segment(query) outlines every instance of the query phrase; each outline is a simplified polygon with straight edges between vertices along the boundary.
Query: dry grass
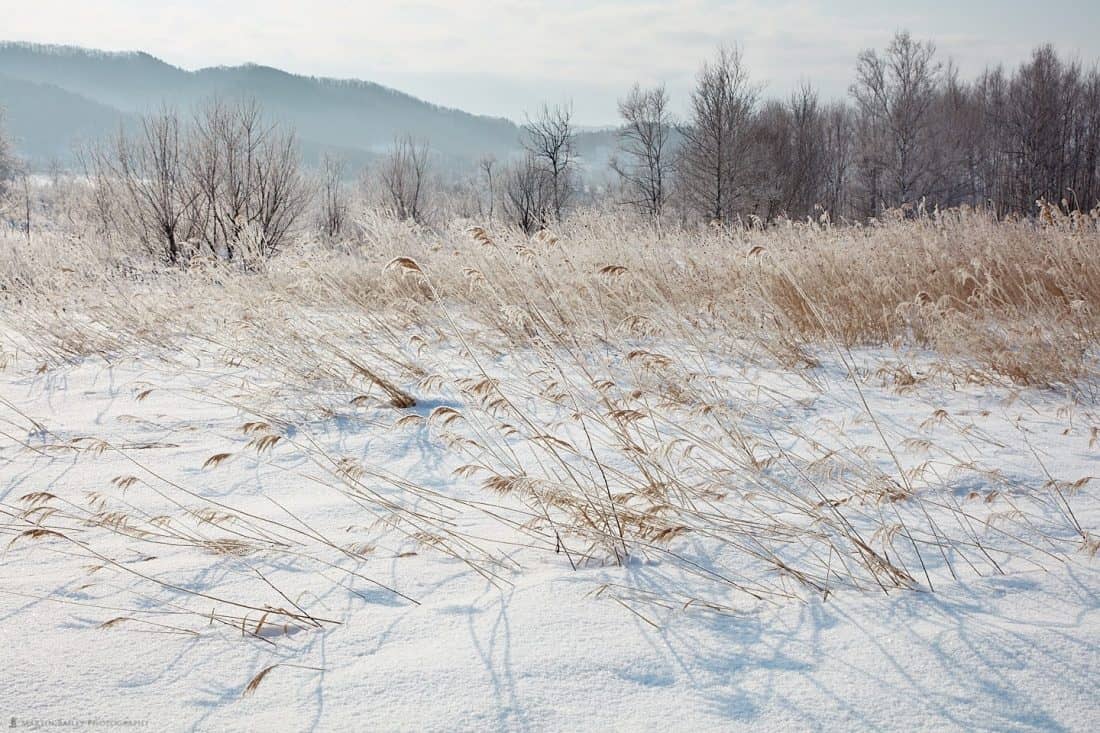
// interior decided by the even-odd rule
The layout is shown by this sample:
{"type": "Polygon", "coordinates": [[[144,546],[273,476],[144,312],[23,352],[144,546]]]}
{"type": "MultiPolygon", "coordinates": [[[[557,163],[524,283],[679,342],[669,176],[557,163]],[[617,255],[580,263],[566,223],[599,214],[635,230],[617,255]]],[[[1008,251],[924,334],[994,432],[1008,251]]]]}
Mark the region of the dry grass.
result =
{"type": "MultiPolygon", "coordinates": [[[[801,348],[829,337],[844,345],[905,343],[928,347],[974,368],[1024,384],[1068,384],[1090,370],[1089,352],[1096,340],[1100,291],[1100,267],[1094,255],[1100,235],[1096,219],[1070,216],[1050,223],[996,222],[978,213],[953,211],[925,219],[888,221],[861,228],[790,222],[764,231],[665,230],[661,236],[606,212],[577,217],[555,236],[526,237],[460,225],[440,235],[379,217],[366,218],[363,239],[337,248],[304,241],[257,273],[235,271],[203,259],[183,271],[164,269],[141,257],[140,249],[87,237],[47,234],[31,245],[12,235],[0,244],[0,295],[8,312],[34,320],[20,330],[36,330],[35,346],[43,359],[56,362],[85,355],[119,353],[133,347],[176,347],[181,338],[195,334],[224,336],[227,329],[252,330],[299,315],[301,308],[339,309],[355,319],[384,319],[391,330],[438,317],[433,300],[442,298],[458,320],[464,318],[510,347],[538,341],[567,344],[681,332],[683,327],[761,339],[782,358],[802,359],[801,348]]],[[[374,382],[375,366],[359,363],[352,366],[374,382]]],[[[410,396],[390,392],[383,381],[375,384],[400,404],[410,396]]]]}
{"type": "MultiPolygon", "coordinates": [[[[12,236],[0,242],[0,289],[7,342],[0,348],[51,368],[82,359],[150,355],[182,364],[213,359],[256,375],[242,384],[208,384],[205,394],[247,414],[244,449],[258,455],[289,449],[309,458],[306,478],[342,492],[372,524],[423,549],[461,560],[492,583],[505,583],[518,564],[503,557],[498,542],[559,555],[572,566],[650,559],[671,563],[723,590],[683,603],[724,610],[737,598],[772,602],[810,592],[931,587],[935,577],[995,573],[1016,556],[1056,558],[1080,548],[1095,553],[1096,538],[1077,522],[1065,498],[1075,481],[1026,488],[989,474],[990,492],[959,501],[950,476],[989,470],[966,458],[943,454],[931,437],[889,435],[864,397],[864,385],[878,379],[903,392],[930,375],[901,361],[868,374],[851,354],[860,345],[922,346],[934,352],[939,372],[955,380],[1052,387],[1082,401],[1094,397],[1100,303],[1100,229],[1093,218],[999,223],[973,212],[948,212],[931,218],[887,221],[863,228],[789,223],[767,230],[666,229],[661,235],[607,213],[578,216],[559,232],[534,238],[461,226],[440,234],[364,214],[363,239],[338,247],[303,241],[258,270],[244,272],[205,260],[181,270],[158,267],[127,246],[86,237],[47,235],[30,245],[12,236]],[[423,430],[456,462],[454,481],[480,488],[477,500],[454,495],[324,448],[305,432],[287,430],[343,409],[369,411],[393,430],[423,430]],[[740,374],[719,373],[715,365],[768,366],[792,376],[788,403],[821,392],[817,364],[826,354],[839,362],[876,440],[871,445],[825,445],[799,425],[770,423],[765,399],[746,399],[740,374]],[[453,521],[471,513],[499,525],[505,538],[485,539],[453,521]],[[420,395],[452,394],[456,403],[415,412],[420,395]],[[898,457],[898,448],[936,456],[913,466],[898,457]],[[698,540],[714,550],[705,559],[691,549],[698,540]]],[[[120,492],[141,480],[172,506],[171,521],[117,497],[98,497],[84,508],[38,493],[5,510],[11,542],[66,540],[93,559],[101,558],[90,539],[76,539],[76,529],[92,527],[136,543],[170,543],[224,556],[306,558],[328,570],[374,551],[369,541],[340,546],[303,522],[248,515],[169,481],[130,457],[140,475],[116,481],[120,492]]],[[[266,622],[312,627],[328,622],[300,608],[220,598],[231,611],[210,616],[255,637],[266,622]]],[[[945,411],[935,411],[925,427],[989,440],[945,411]]],[[[604,587],[621,604],[671,596],[604,587]]],[[[202,468],[218,471],[234,452],[211,454],[202,468]]],[[[58,439],[56,449],[87,450],[58,439]]]]}

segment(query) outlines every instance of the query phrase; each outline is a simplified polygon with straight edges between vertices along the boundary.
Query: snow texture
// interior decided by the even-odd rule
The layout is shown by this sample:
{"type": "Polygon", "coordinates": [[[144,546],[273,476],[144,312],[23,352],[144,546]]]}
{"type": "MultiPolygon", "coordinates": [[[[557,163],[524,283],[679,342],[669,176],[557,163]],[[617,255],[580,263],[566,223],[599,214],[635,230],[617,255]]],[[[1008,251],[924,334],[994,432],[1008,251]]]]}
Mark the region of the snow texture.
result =
{"type": "MultiPolygon", "coordinates": [[[[346,542],[369,536],[377,548],[355,568],[381,585],[351,579],[310,560],[216,554],[171,544],[139,552],[118,537],[103,539],[117,563],[196,593],[286,605],[256,578],[256,569],[313,614],[340,622],[318,630],[264,628],[255,636],[225,625],[162,613],[175,608],[203,609],[202,597],[184,597],[112,567],[89,574],[87,557],[62,541],[6,537],[0,576],[0,715],[21,726],[70,720],[143,721],[147,730],[517,730],[953,730],[1086,731],[1100,728],[1100,571],[1085,551],[1006,562],[1005,573],[964,573],[957,579],[933,567],[934,590],[806,593],[788,602],[732,603],[721,609],[624,602],[596,591],[609,584],[676,599],[714,597],[715,589],[674,563],[649,558],[571,569],[561,554],[503,547],[519,566],[494,583],[458,559],[373,532],[348,497],[313,480],[306,439],[458,498],[485,500],[477,482],[452,475],[462,462],[443,449],[425,425],[394,429],[394,409],[375,405],[288,427],[287,440],[263,453],[244,451],[243,413],[231,386],[245,377],[237,367],[205,363],[186,368],[148,358],[106,364],[96,361],[39,374],[27,363],[12,363],[0,375],[0,505],[12,508],[27,494],[45,491],[75,503],[98,491],[139,507],[161,500],[139,485],[122,492],[110,479],[138,472],[131,460],[176,484],[232,507],[288,522],[291,513],[323,535],[346,542]],[[145,619],[188,632],[128,621],[100,629],[106,620],[140,611],[145,619]],[[90,450],[75,438],[107,440],[111,449],[90,450]],[[211,454],[233,452],[220,466],[201,468],[211,454]],[[249,695],[244,688],[260,671],[277,664],[249,695]]],[[[941,377],[902,392],[868,379],[863,389],[889,436],[933,434],[937,450],[964,455],[1039,491],[1048,482],[1100,475],[1100,447],[1090,443],[1091,410],[1050,391],[954,384],[941,377]],[[971,427],[954,433],[925,423],[938,409],[971,427]]],[[[828,359],[814,372],[822,390],[778,368],[744,373],[745,395],[756,400],[747,424],[797,424],[824,442],[875,445],[877,438],[841,365],[828,359]]],[[[1097,487],[1090,483],[1066,498],[1083,527],[1098,527],[1097,487]]],[[[477,511],[455,520],[471,532],[507,534],[477,511]]],[[[957,497],[987,490],[980,473],[952,476],[957,497]]],[[[922,459],[912,443],[893,442],[906,467],[922,459]]],[[[443,392],[413,412],[461,402],[443,392]]],[[[882,363],[884,354],[859,353],[864,364],[882,363]]]]}

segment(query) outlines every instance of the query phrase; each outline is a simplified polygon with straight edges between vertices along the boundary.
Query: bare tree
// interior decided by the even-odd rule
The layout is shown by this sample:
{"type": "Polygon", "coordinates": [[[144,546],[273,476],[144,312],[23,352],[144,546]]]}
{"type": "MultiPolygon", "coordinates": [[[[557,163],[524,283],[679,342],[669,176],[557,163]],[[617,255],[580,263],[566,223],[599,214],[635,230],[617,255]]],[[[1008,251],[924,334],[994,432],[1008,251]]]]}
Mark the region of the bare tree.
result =
{"type": "Polygon", "coordinates": [[[307,207],[310,195],[303,174],[295,135],[265,120],[260,105],[253,100],[228,103],[215,98],[201,106],[196,114],[191,134],[187,165],[189,181],[196,194],[195,226],[206,246],[213,252],[224,252],[227,258],[234,259],[238,247],[246,233],[262,257],[275,253],[307,207]]]}
{"type": "Polygon", "coordinates": [[[934,110],[943,67],[935,61],[935,46],[930,42],[921,43],[914,40],[908,32],[899,32],[893,39],[884,54],[869,49],[860,54],[857,66],[857,79],[850,89],[864,118],[861,140],[864,148],[864,171],[874,196],[880,195],[889,206],[910,203],[932,192],[933,181],[939,172],[935,168],[934,110]]]}
{"type": "Polygon", "coordinates": [[[429,147],[425,141],[417,141],[409,135],[396,141],[381,171],[381,177],[384,189],[395,214],[401,219],[411,219],[418,223],[423,223],[426,213],[427,178],[429,167],[429,147]]]}
{"type": "MultiPolygon", "coordinates": [[[[1078,159],[1087,157],[1078,155],[1078,148],[1087,149],[1087,124],[1081,129],[1077,122],[1090,116],[1082,104],[1086,99],[1086,87],[1079,64],[1062,62],[1050,45],[1035,50],[1030,60],[1021,66],[1008,84],[1005,109],[998,120],[1005,136],[1002,144],[1009,153],[1007,162],[1013,170],[1014,185],[1009,193],[1014,208],[1029,210],[1039,198],[1054,203],[1072,195],[1069,190],[1087,188],[1079,179],[1078,159]]],[[[1095,109],[1090,111],[1095,124],[1095,109]]]]}
{"type": "Polygon", "coordinates": [[[346,224],[348,209],[347,195],[344,180],[346,166],[344,160],[336,156],[326,154],[322,161],[320,175],[320,183],[321,205],[320,212],[322,233],[327,237],[332,238],[339,236],[346,224]]]}
{"type": "Polygon", "coordinates": [[[1078,198],[1078,206],[1089,210],[1096,206],[1100,206],[1100,70],[1094,67],[1089,74],[1083,93],[1083,101],[1081,107],[1084,112],[1080,125],[1079,140],[1080,150],[1078,154],[1080,169],[1075,184],[1075,192],[1078,198]]]}
{"type": "Polygon", "coordinates": [[[89,183],[89,201],[91,218],[95,225],[97,234],[107,240],[119,231],[119,218],[116,211],[118,203],[115,193],[118,188],[115,181],[110,178],[111,167],[105,159],[107,149],[102,142],[92,142],[76,147],[76,159],[78,168],[89,183]]]}
{"type": "Polygon", "coordinates": [[[574,174],[576,165],[575,136],[571,121],[572,117],[572,106],[560,105],[552,107],[544,105],[537,119],[528,121],[524,127],[524,147],[530,156],[545,167],[550,178],[551,190],[551,209],[555,219],[560,220],[575,192],[574,174]]]}
{"type": "Polygon", "coordinates": [[[495,176],[496,160],[494,156],[490,155],[485,155],[479,161],[479,172],[484,176],[485,182],[485,190],[487,194],[486,206],[482,207],[480,196],[478,199],[479,215],[486,216],[491,227],[494,218],[496,197],[496,185],[495,176]]]}
{"type": "Polygon", "coordinates": [[[627,96],[618,102],[619,113],[624,123],[619,132],[619,151],[623,157],[611,159],[611,167],[619,177],[628,197],[628,202],[650,217],[659,220],[665,205],[671,173],[671,156],[669,146],[674,124],[669,108],[668,93],[663,85],[644,90],[636,83],[627,96]]]}
{"type": "Polygon", "coordinates": [[[722,47],[714,60],[705,64],[699,73],[691,99],[690,121],[682,130],[684,141],[681,151],[680,169],[683,183],[692,202],[703,215],[716,222],[725,222],[735,217],[737,205],[746,198],[748,180],[752,167],[752,118],[758,91],[750,82],[738,48],[722,47]]]}
{"type": "Polygon", "coordinates": [[[186,244],[192,234],[193,206],[198,196],[185,176],[186,142],[178,113],[165,107],[161,112],[143,119],[139,133],[131,138],[121,129],[110,147],[97,149],[94,154],[97,181],[111,190],[111,197],[116,203],[113,210],[119,226],[150,244],[155,243],[166,261],[173,264],[181,262],[187,253],[186,244]]]}
{"type": "Polygon", "coordinates": [[[262,156],[256,166],[256,184],[253,202],[248,221],[253,228],[257,238],[258,254],[264,257],[271,257],[285,241],[310,204],[310,192],[301,169],[301,159],[296,135],[292,132],[278,132],[268,137],[261,149],[262,156]]]}
{"type": "Polygon", "coordinates": [[[185,126],[177,113],[168,109],[143,119],[139,133],[131,137],[121,129],[112,145],[92,151],[90,165],[97,209],[105,226],[157,243],[167,262],[179,264],[202,247],[233,260],[240,244],[247,242],[253,256],[272,256],[284,242],[309,202],[295,136],[263,121],[259,106],[248,102],[231,106],[215,101],[201,108],[190,127],[185,126]]]}
{"type": "Polygon", "coordinates": [[[824,126],[825,168],[822,198],[820,203],[828,215],[835,218],[851,215],[850,183],[855,143],[854,139],[855,131],[854,115],[850,107],[841,101],[830,105],[824,113],[825,121],[824,126]]]}
{"type": "Polygon", "coordinates": [[[234,106],[220,99],[212,99],[199,108],[195,115],[191,150],[188,159],[190,178],[198,197],[196,225],[206,246],[213,252],[223,251],[228,259],[233,259],[238,242],[247,223],[247,212],[254,187],[255,160],[259,159],[259,148],[267,131],[261,128],[259,106],[254,103],[240,103],[234,106]]]}
{"type": "Polygon", "coordinates": [[[520,161],[514,164],[506,171],[504,179],[505,212],[510,222],[528,235],[546,227],[548,220],[552,215],[555,203],[553,178],[550,170],[530,153],[520,161]]]}
{"type": "Polygon", "coordinates": [[[929,186],[933,202],[942,207],[953,207],[963,205],[977,206],[983,203],[989,196],[982,169],[986,166],[988,135],[980,100],[975,85],[965,83],[959,77],[957,68],[949,61],[944,73],[942,83],[935,104],[933,125],[936,144],[928,154],[934,159],[931,168],[934,174],[929,186]]]}
{"type": "Polygon", "coordinates": [[[824,185],[827,172],[826,124],[815,91],[808,85],[803,85],[786,103],[772,102],[765,105],[758,117],[759,140],[764,164],[761,179],[765,182],[762,200],[765,220],[770,220],[779,215],[800,219],[809,216],[824,197],[824,185]]]}

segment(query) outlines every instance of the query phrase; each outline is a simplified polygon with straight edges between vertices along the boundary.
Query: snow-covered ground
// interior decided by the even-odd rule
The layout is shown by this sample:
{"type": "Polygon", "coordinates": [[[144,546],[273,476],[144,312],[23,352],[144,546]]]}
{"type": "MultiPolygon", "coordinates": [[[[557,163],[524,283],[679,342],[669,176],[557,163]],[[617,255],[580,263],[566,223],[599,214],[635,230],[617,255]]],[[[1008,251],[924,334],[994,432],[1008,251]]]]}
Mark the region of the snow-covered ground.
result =
{"type": "MultiPolygon", "coordinates": [[[[870,581],[821,590],[772,576],[761,599],[708,578],[692,562],[764,584],[767,573],[728,543],[694,530],[673,541],[677,554],[634,551],[626,562],[576,562],[520,530],[525,504],[484,490],[447,411],[474,411],[468,395],[442,380],[414,390],[422,403],[405,411],[367,401],[304,413],[277,410],[255,371],[196,351],[196,359],[131,358],[44,370],[22,357],[0,371],[0,495],[4,549],[0,566],[0,714],[20,725],[76,720],[137,721],[150,730],[1095,730],[1100,724],[1100,568],[1074,527],[1100,529],[1100,475],[1097,405],[1052,391],[976,383],[922,369],[922,355],[905,357],[921,379],[892,379],[889,352],[857,352],[858,391],[840,357],[823,354],[813,370],[713,363],[713,394],[761,444],[777,448],[760,475],[816,487],[834,502],[864,479],[859,471],[904,469],[914,484],[961,509],[930,502],[867,500],[852,521],[896,511],[956,534],[961,551],[926,549],[912,589],[885,592],[870,581]],[[388,524],[378,510],[389,500],[395,510],[445,518],[458,554],[388,524]],[[851,458],[851,465],[805,477],[811,456],[851,458]],[[353,456],[362,469],[351,478],[372,496],[336,487],[349,472],[335,457],[353,456]],[[318,628],[262,609],[291,609],[320,620],[318,628]],[[806,457],[806,465],[784,465],[785,455],[806,457]]],[[[695,435],[705,447],[709,427],[653,426],[654,434],[695,435]]],[[[524,371],[515,355],[492,364],[501,378],[524,371]]],[[[579,446],[586,438],[574,424],[556,435],[579,446]]],[[[616,458],[598,431],[593,438],[613,469],[616,458]]],[[[549,408],[530,396],[529,415],[549,408]]],[[[792,564],[806,548],[791,540],[792,564]]]]}

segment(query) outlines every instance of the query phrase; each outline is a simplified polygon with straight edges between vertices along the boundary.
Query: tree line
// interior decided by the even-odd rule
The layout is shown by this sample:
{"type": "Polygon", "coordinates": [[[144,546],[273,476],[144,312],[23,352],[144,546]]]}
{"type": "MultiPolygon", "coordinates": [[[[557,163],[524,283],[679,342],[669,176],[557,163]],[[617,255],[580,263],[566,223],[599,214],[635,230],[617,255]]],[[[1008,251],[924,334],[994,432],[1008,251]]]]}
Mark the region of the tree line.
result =
{"type": "Polygon", "coordinates": [[[622,163],[616,167],[625,199],[650,216],[660,216],[670,208],[711,221],[798,219],[825,214],[834,219],[865,220],[886,210],[966,206],[987,207],[999,215],[1035,212],[1038,200],[1085,212],[1100,204],[1100,72],[1061,58],[1051,46],[1038,47],[1018,69],[990,68],[973,81],[963,81],[954,65],[937,60],[935,46],[902,32],[883,51],[869,50],[859,55],[848,101],[822,102],[813,88],[806,84],[785,100],[762,100],[736,49],[724,48],[699,71],[687,119],[678,124],[669,113],[665,89],[634,89],[620,102],[622,163]]]}
{"type": "MultiPolygon", "coordinates": [[[[813,87],[805,83],[786,99],[766,99],[752,78],[737,47],[723,47],[699,69],[685,119],[676,119],[666,87],[633,87],[620,101],[616,151],[610,162],[614,184],[604,191],[585,189],[570,106],[546,106],[523,126],[523,156],[501,166],[492,158],[483,159],[465,187],[469,203],[461,211],[468,216],[498,215],[529,233],[550,225],[582,200],[610,200],[633,208],[647,218],[730,225],[825,217],[833,221],[865,221],[889,211],[914,212],[965,206],[987,209],[997,216],[1037,214],[1039,201],[1068,210],[1091,211],[1100,204],[1100,71],[1060,57],[1051,45],[1039,46],[1017,69],[991,68],[967,82],[952,63],[939,60],[934,44],[899,31],[884,50],[866,50],[858,56],[847,100],[823,101],[813,87]]],[[[395,205],[396,209],[422,219],[424,190],[417,188],[419,206],[395,205]]],[[[417,181],[427,180],[423,163],[410,173],[417,181]]],[[[398,150],[414,144],[404,140],[398,150]]]]}
{"type": "MultiPolygon", "coordinates": [[[[635,209],[644,219],[726,225],[766,225],[781,218],[863,222],[888,210],[907,212],[962,206],[986,208],[998,216],[1036,214],[1038,202],[1084,212],[1100,205],[1100,71],[1060,57],[1051,46],[1040,46],[1017,69],[991,68],[967,82],[950,61],[940,61],[934,45],[901,31],[885,49],[860,53],[847,99],[824,102],[808,83],[785,99],[765,99],[736,47],[722,47],[699,69],[683,120],[676,117],[666,88],[633,86],[620,100],[616,150],[610,162],[613,184],[600,190],[586,184],[570,105],[544,106],[522,126],[522,153],[502,162],[486,156],[461,180],[436,174],[429,142],[408,137],[398,139],[367,178],[375,196],[395,217],[425,224],[451,216],[503,221],[530,234],[554,224],[581,203],[610,202],[635,209]]],[[[267,120],[256,102],[214,100],[185,117],[170,108],[144,118],[140,126],[85,151],[83,159],[97,221],[106,232],[137,236],[171,264],[203,252],[227,259],[271,255],[314,214],[314,224],[325,237],[345,234],[352,218],[347,166],[338,158],[326,157],[316,172],[304,171],[295,133],[267,120]]],[[[0,134],[0,197],[9,192],[21,167],[0,134]]],[[[30,206],[27,202],[26,231],[30,235],[30,206]]]]}

